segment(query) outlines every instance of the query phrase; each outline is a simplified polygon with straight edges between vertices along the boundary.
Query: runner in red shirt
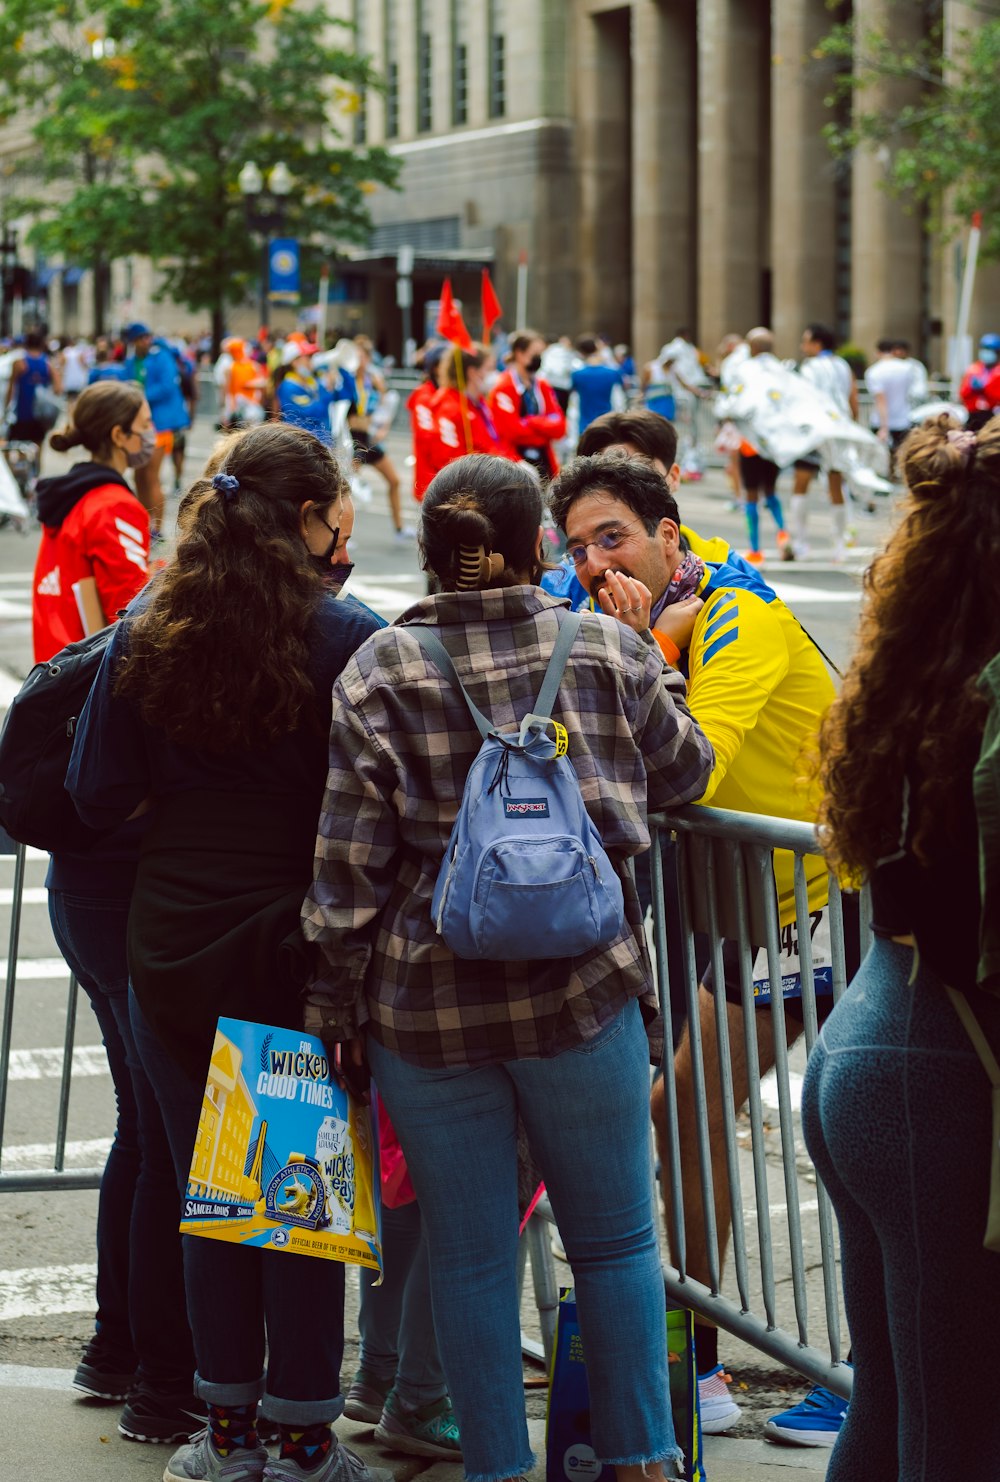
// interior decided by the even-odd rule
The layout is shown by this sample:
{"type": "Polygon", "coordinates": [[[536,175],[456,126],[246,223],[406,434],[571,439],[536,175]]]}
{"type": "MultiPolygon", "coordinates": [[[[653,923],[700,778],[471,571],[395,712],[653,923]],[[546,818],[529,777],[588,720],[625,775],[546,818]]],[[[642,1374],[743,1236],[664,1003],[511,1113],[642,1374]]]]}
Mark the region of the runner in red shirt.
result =
{"type": "Polygon", "coordinates": [[[430,404],[435,420],[435,436],[430,451],[435,473],[452,461],[470,452],[490,454],[518,461],[518,452],[499,431],[484,395],[486,370],[489,360],[488,352],[479,348],[473,351],[447,351],[441,363],[442,386],[430,404]],[[459,391],[459,363],[465,391],[459,391]]]}
{"type": "Polygon", "coordinates": [[[36,663],[52,657],[58,650],[111,622],[148,581],[149,515],[123,477],[126,469],[144,466],[155,449],[156,432],[143,390],[137,383],[105,380],[87,387],[76,401],[69,426],[50,437],[50,445],[60,453],[81,445],[92,455],[89,461],[78,463],[63,475],[40,480],[37,486],[37,510],[43,529],[33,582],[33,632],[36,663]]]}
{"type": "Polygon", "coordinates": [[[425,379],[411,394],[407,401],[407,408],[410,415],[414,463],[413,496],[418,502],[422,501],[425,490],[436,470],[433,451],[436,437],[435,418],[431,405],[438,392],[438,369],[445,350],[444,346],[432,345],[423,354],[422,363],[425,379]]]}
{"type": "Polygon", "coordinates": [[[489,397],[489,404],[499,433],[516,448],[519,457],[533,466],[545,482],[556,476],[559,466],[553,444],[566,435],[566,418],[552,388],[537,375],[546,343],[543,337],[533,330],[521,330],[510,340],[510,360],[508,368],[499,378],[489,397]]]}

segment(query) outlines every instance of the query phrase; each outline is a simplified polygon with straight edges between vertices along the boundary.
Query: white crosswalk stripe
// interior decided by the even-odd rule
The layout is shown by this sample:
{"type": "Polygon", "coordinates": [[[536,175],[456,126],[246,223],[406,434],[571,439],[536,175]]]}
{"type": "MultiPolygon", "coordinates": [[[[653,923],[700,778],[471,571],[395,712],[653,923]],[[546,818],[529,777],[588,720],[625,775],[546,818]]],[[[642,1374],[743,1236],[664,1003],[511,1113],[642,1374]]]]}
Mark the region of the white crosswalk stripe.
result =
{"type": "MultiPolygon", "coordinates": [[[[11,1081],[61,1078],[64,1059],[62,1046],[25,1049],[12,1049],[9,1058],[9,1076],[11,1081]]],[[[74,1079],[106,1075],[110,1073],[106,1054],[103,1045],[77,1045],[73,1051],[72,1074],[74,1079]]]]}
{"type": "MultiPolygon", "coordinates": [[[[3,1148],[2,1173],[51,1169],[55,1164],[55,1143],[37,1143],[33,1144],[17,1144],[3,1148]]],[[[66,1142],[63,1159],[67,1168],[88,1168],[104,1166],[111,1147],[111,1137],[66,1142]]]]}
{"type": "Polygon", "coordinates": [[[81,1263],[69,1265],[54,1265],[0,1271],[0,1321],[38,1317],[60,1313],[93,1312],[95,1304],[96,1264],[81,1263]]]}

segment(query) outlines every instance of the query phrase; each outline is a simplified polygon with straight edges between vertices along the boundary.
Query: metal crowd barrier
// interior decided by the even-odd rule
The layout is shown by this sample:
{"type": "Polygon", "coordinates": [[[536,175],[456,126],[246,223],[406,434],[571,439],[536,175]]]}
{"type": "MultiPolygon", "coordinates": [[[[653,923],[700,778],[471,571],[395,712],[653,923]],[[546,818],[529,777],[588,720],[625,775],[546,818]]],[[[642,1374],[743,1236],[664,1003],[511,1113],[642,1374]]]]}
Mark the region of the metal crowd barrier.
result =
{"type": "MultiPolygon", "coordinates": [[[[668,1298],[847,1398],[852,1371],[845,1367],[835,1229],[829,1202],[819,1180],[804,1212],[799,1188],[804,1152],[796,1141],[789,1066],[789,1031],[779,974],[779,925],[772,875],[771,852],[778,847],[794,855],[796,922],[802,968],[804,1040],[810,1050],[818,1033],[805,858],[817,855],[814,831],[805,824],[693,806],[651,820],[652,926],[656,979],[665,1020],[669,1024],[670,991],[661,838],[674,843],[678,853],[680,941],[693,1068],[697,1156],[682,1167],[674,1058],[666,1052],[662,1069],[667,1111],[666,1159],[660,1174],[672,1228],[672,1263],[663,1267],[668,1298]],[[720,1146],[711,1145],[694,933],[707,934],[713,971],[714,1022],[722,1096],[720,1146]],[[768,1184],[769,1136],[761,1095],[756,1015],[769,1014],[773,1027],[783,1202],[775,1209],[768,1184]],[[732,1062],[722,964],[723,939],[739,943],[743,1046],[748,1072],[747,1113],[734,1103],[732,1062]],[[803,1213],[809,1214],[822,1277],[822,1351],[809,1328],[803,1213]],[[691,1274],[684,1192],[684,1174],[700,1191],[705,1217],[704,1281],[691,1274]],[[728,1183],[733,1248],[727,1270],[715,1217],[715,1185],[720,1170],[728,1183]],[[768,949],[772,1008],[754,1006],[752,948],[761,944],[768,949]],[[741,1135],[749,1144],[749,1171],[741,1165],[741,1135]],[[778,1235],[789,1242],[786,1258],[778,1259],[778,1235]],[[790,1284],[791,1304],[779,1288],[790,1284]]],[[[4,1133],[8,1103],[26,850],[15,852],[0,1040],[0,1193],[98,1188],[102,1168],[65,1169],[78,989],[70,973],[58,1096],[53,1111],[56,1135],[51,1168],[4,1172],[4,1133]]],[[[527,1226],[522,1253],[522,1276],[529,1256],[542,1341],[525,1339],[526,1354],[548,1360],[554,1333],[559,1287],[550,1246],[552,1212],[544,1198],[527,1226]]],[[[847,984],[841,893],[830,877],[830,913],[834,1000],[847,984]]],[[[862,953],[868,948],[862,910],[862,953]]]]}
{"type": "MultiPolygon", "coordinates": [[[[845,1364],[837,1237],[830,1202],[796,1134],[789,1061],[790,1044],[801,1032],[789,1022],[781,989],[779,923],[772,871],[772,850],[783,849],[794,855],[795,925],[801,965],[803,1033],[808,1053],[819,1033],[805,858],[816,868],[817,843],[812,826],[795,822],[693,806],[651,820],[652,928],[656,982],[666,1025],[671,1022],[662,840],[676,844],[681,948],[692,1074],[696,1155],[682,1166],[676,1075],[669,1032],[662,1070],[666,1107],[666,1159],[659,1178],[673,1233],[663,1274],[668,1298],[845,1398],[850,1397],[852,1372],[845,1364]],[[707,935],[712,969],[712,1000],[721,1106],[713,1109],[722,1126],[721,1141],[712,1146],[694,933],[707,935]],[[746,1059],[748,1095],[745,1112],[734,1101],[730,1024],[723,977],[722,941],[739,943],[742,1047],[746,1059]],[[777,1149],[763,1111],[757,1015],[769,1015],[772,1024],[783,1201],[775,1207],[767,1168],[777,1149]],[[806,1249],[807,1233],[817,1252],[822,1281],[820,1335],[810,1329],[806,1249]],[[705,1237],[704,1251],[689,1249],[684,1193],[686,1177],[700,1191],[705,1237]],[[758,947],[767,948],[772,1008],[758,1008],[754,1003],[753,958],[758,947]],[[716,1221],[716,1186],[720,1173],[727,1183],[732,1255],[727,1267],[716,1221]],[[815,1197],[802,1198],[800,1179],[815,1181],[815,1197]],[[688,1267],[701,1264],[708,1280],[697,1280],[688,1267]],[[787,1239],[787,1254],[780,1260],[777,1247],[787,1239]],[[749,1170],[740,1142],[749,1142],[749,1170]]],[[[554,1333],[559,1284],[550,1247],[551,1210],[543,1199],[526,1232],[543,1343],[522,1339],[527,1357],[549,1359],[554,1333]]],[[[842,896],[835,878],[828,877],[833,1001],[844,993],[847,983],[842,896]]],[[[863,956],[870,936],[862,908],[860,949],[863,956]]]]}

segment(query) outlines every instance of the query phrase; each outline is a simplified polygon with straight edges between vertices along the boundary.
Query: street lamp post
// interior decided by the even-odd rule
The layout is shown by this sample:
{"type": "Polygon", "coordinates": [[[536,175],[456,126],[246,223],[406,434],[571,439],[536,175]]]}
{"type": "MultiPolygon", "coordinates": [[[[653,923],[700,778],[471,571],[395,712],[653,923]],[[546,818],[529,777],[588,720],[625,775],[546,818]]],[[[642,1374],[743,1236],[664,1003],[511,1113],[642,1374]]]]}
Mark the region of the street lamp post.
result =
{"type": "Polygon", "coordinates": [[[7,337],[13,328],[11,314],[17,264],[18,240],[16,228],[4,224],[0,238],[0,291],[2,295],[0,306],[0,336],[7,337]]]}
{"type": "Polygon", "coordinates": [[[281,233],[284,227],[287,209],[287,199],[293,187],[293,177],[283,161],[276,162],[265,179],[254,161],[247,161],[239,172],[238,185],[243,198],[248,229],[261,235],[260,306],[260,318],[262,326],[268,326],[270,316],[269,275],[270,238],[281,233]]]}

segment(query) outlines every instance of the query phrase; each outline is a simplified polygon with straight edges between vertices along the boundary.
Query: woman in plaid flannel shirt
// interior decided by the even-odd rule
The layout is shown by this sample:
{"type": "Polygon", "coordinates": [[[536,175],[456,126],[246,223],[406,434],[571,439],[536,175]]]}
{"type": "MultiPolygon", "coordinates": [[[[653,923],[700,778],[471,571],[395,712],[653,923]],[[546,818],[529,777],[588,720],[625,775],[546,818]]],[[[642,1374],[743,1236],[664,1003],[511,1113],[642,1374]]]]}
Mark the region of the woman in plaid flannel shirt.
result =
{"type": "Polygon", "coordinates": [[[636,894],[625,860],[649,847],[645,813],[696,799],[711,775],[713,750],[686,709],[683,679],[667,668],[647,633],[650,595],[640,582],[608,575],[617,620],[587,614],[565,669],[554,714],[566,728],[585,804],[623,881],[626,925],[612,944],[568,959],[527,962],[459,960],[444,946],[431,921],[430,898],[479,739],[463,700],[407,630],[416,623],[434,626],[471,697],[499,728],[515,728],[534,703],[567,604],[540,590],[542,494],[532,472],[506,460],[471,455],[439,472],[424,496],[422,538],[425,564],[441,587],[359,648],[334,685],[329,778],[320,821],[314,884],[303,910],[304,933],[321,948],[320,976],[307,998],[306,1026],[341,1044],[343,1060],[360,1062],[364,1048],[401,1142],[428,1230],[435,1322],[470,1482],[503,1482],[532,1468],[523,1400],[517,1282],[517,1127],[520,1118],[551,1198],[573,1271],[588,1363],[594,1448],[624,1482],[682,1474],[669,1403],[664,1305],[648,1148],[649,1062],[659,1045],[658,1020],[636,894]]]}

